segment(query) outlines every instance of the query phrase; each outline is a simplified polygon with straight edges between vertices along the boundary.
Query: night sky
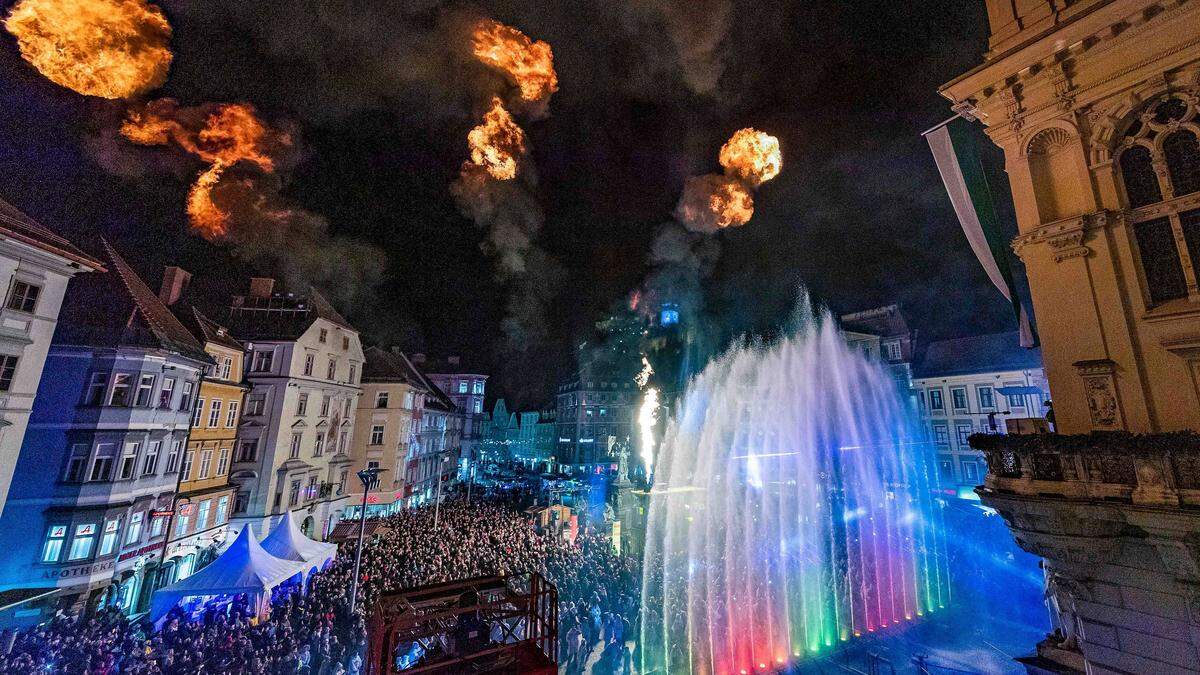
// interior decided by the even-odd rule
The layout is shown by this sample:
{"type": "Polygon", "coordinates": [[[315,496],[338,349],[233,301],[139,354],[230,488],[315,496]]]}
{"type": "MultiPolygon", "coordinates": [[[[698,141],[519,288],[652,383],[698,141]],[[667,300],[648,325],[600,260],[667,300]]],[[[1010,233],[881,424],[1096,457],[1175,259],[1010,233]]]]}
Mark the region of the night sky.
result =
{"type": "MultiPolygon", "coordinates": [[[[426,0],[161,1],[173,27],[175,59],[166,85],[151,97],[170,96],[185,104],[250,101],[275,125],[295,128],[304,150],[282,177],[286,199],[329,220],[330,232],[383,249],[388,264],[375,283],[328,289],[369,341],[438,354],[458,353],[493,376],[491,391],[537,406],[573,364],[573,344],[647,277],[649,245],[672,211],[686,177],[718,170],[716,152],[733,131],[750,125],[780,137],[784,172],[756,193],[756,214],[746,227],[717,234],[722,256],[704,282],[705,313],[725,334],[768,332],[786,322],[800,283],[839,312],[898,302],[923,341],[1015,328],[1008,305],[986,279],[962,236],[920,132],[949,116],[936,87],[980,62],[987,42],[984,3],[976,0],[869,1],[591,0],[455,4],[426,0]],[[465,138],[481,106],[484,79],[452,58],[455,20],[464,15],[491,16],[553,46],[560,85],[546,120],[526,122],[546,222],[535,243],[558,272],[533,277],[544,289],[547,337],[538,338],[536,368],[499,346],[513,284],[496,280],[495,262],[480,246],[486,233],[458,211],[448,189],[467,153],[465,138]]],[[[129,102],[85,98],[46,80],[21,60],[11,35],[0,35],[0,196],[87,248],[103,233],[156,288],[163,264],[179,264],[193,272],[199,301],[218,307],[254,273],[275,274],[278,262],[260,256],[248,262],[187,232],[185,194],[201,164],[164,160],[161,150],[128,147],[112,133],[129,102]]]]}

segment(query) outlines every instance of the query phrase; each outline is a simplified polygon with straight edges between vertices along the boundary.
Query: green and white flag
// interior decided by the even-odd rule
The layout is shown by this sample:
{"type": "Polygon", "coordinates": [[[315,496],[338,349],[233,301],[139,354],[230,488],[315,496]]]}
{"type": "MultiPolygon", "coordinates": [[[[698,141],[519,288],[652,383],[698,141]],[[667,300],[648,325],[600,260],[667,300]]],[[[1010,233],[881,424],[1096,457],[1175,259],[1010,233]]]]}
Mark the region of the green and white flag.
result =
{"type": "Polygon", "coordinates": [[[956,214],[972,249],[991,281],[1012,305],[1019,324],[1021,345],[1028,348],[1037,347],[1037,340],[1026,312],[1015,291],[1006,243],[1000,231],[993,200],[978,153],[977,134],[970,121],[956,116],[949,122],[925,133],[956,214]]]}

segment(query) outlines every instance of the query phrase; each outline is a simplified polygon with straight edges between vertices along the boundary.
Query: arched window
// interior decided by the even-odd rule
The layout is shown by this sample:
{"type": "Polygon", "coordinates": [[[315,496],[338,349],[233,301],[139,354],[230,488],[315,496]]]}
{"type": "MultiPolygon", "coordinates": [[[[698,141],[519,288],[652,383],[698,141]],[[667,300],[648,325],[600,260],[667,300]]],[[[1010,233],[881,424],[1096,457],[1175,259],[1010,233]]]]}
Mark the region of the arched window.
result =
{"type": "Polygon", "coordinates": [[[1150,149],[1141,145],[1135,145],[1123,152],[1120,158],[1120,167],[1130,207],[1136,208],[1162,201],[1161,189],[1153,165],[1150,149]]]}
{"type": "Polygon", "coordinates": [[[1176,197],[1200,191],[1200,144],[1194,132],[1184,129],[1171,133],[1163,142],[1163,152],[1176,197]]]}

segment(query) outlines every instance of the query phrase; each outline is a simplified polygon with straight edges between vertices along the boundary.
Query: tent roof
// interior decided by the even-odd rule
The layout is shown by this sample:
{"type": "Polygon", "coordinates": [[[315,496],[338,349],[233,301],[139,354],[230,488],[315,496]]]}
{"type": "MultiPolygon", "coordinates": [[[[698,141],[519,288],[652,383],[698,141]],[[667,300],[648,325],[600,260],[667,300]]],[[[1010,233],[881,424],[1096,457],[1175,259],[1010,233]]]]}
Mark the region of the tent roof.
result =
{"type": "Polygon", "coordinates": [[[278,558],[299,562],[324,564],[333,559],[337,550],[336,544],[315,541],[304,535],[296,524],[292,513],[288,512],[279,520],[271,531],[262,541],[262,549],[278,558]]]}
{"type": "Polygon", "coordinates": [[[254,537],[250,527],[243,527],[237,538],[217,559],[193,575],[156,591],[153,597],[151,612],[152,619],[156,620],[182,599],[190,596],[247,593],[264,593],[299,573],[306,567],[306,563],[280,559],[265,551],[254,537]]]}

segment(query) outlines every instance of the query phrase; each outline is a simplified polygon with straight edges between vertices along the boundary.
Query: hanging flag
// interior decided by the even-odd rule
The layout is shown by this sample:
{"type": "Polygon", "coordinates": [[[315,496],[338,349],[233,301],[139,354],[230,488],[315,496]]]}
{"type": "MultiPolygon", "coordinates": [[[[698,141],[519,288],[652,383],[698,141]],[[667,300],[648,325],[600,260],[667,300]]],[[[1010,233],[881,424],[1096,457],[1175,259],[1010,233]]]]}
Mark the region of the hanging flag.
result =
{"type": "Polygon", "coordinates": [[[957,117],[925,134],[958,219],[972,249],[991,281],[1012,305],[1018,321],[1021,345],[1028,348],[1036,347],[1038,342],[1027,313],[1015,291],[1006,243],[1000,231],[993,200],[978,153],[977,136],[971,122],[961,117],[957,117]]]}

